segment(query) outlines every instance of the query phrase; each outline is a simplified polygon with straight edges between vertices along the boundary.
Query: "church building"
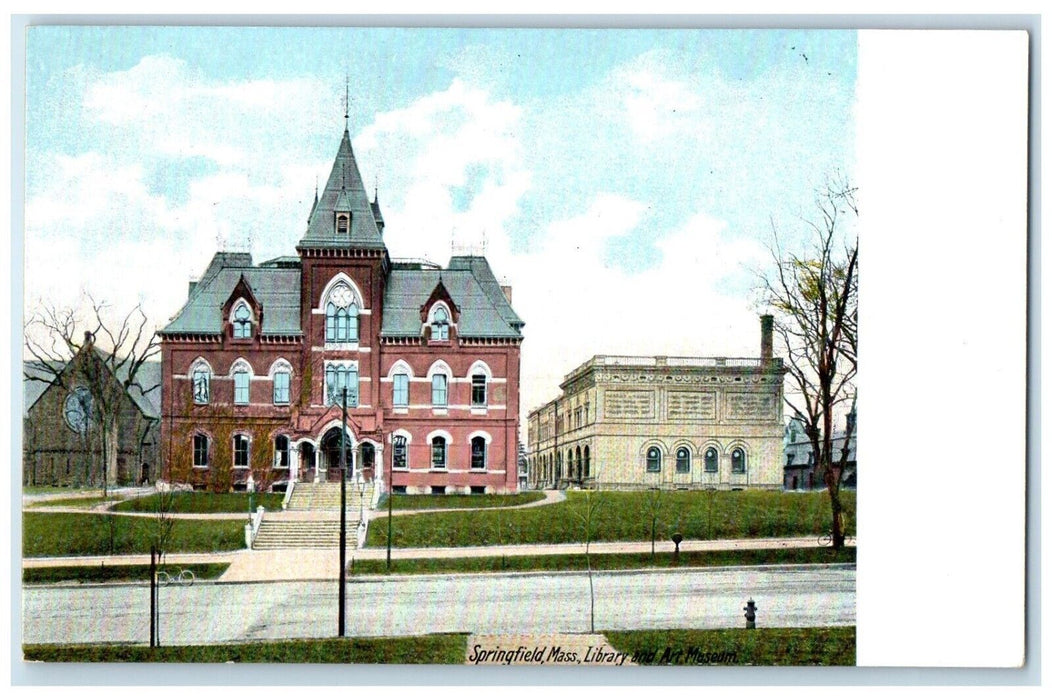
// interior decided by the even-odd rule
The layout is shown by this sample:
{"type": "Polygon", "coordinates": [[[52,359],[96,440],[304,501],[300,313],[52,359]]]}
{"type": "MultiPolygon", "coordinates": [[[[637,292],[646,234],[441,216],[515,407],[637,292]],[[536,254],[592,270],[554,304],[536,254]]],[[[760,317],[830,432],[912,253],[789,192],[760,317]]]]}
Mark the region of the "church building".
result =
{"type": "Polygon", "coordinates": [[[368,199],[346,127],[323,192],[317,194],[295,254],[255,264],[249,253],[216,252],[200,280],[190,283],[187,301],[162,332],[162,455],[167,480],[209,490],[285,490],[295,482],[339,480],[341,441],[347,451],[348,478],[400,493],[503,493],[517,490],[520,351],[523,323],[511,306],[511,288],[500,284],[484,256],[454,254],[447,266],[391,259],[384,241],[384,222],[376,196],[368,199]],[[343,405],[347,411],[347,432],[341,433],[343,405]]]}

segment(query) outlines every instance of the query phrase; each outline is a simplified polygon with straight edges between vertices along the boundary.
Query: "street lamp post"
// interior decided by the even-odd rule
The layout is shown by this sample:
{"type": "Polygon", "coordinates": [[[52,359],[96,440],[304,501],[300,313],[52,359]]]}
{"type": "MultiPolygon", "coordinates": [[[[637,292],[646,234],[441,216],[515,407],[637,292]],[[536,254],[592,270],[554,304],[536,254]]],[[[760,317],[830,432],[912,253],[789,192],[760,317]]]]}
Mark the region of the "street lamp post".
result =
{"type": "Polygon", "coordinates": [[[347,417],[347,388],[344,386],[342,398],[342,416],[340,464],[341,478],[339,561],[338,575],[339,579],[338,632],[339,637],[345,637],[345,604],[346,585],[344,567],[346,555],[346,443],[347,417]]]}

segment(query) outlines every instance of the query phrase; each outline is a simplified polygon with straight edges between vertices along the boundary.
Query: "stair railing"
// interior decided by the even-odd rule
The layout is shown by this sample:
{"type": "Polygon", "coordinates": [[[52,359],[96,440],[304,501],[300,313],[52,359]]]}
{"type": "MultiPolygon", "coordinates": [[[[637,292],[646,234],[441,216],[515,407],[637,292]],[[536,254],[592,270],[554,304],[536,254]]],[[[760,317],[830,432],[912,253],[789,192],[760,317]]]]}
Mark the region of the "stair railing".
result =
{"type": "Polygon", "coordinates": [[[286,491],[282,503],[282,511],[287,510],[289,504],[291,500],[293,492],[296,486],[296,481],[290,481],[287,485],[286,491]]]}
{"type": "Polygon", "coordinates": [[[251,549],[258,534],[259,529],[263,519],[265,510],[264,506],[260,505],[250,519],[250,522],[245,525],[246,547],[251,549]]]}

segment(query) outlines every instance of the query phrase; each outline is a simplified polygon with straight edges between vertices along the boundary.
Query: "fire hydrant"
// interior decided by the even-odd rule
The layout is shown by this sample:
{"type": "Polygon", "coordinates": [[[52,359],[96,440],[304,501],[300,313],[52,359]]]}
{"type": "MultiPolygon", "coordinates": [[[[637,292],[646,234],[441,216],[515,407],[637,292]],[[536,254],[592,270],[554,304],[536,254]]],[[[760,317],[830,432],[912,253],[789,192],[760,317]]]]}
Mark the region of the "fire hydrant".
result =
{"type": "Polygon", "coordinates": [[[746,607],[744,607],[746,623],[746,629],[756,629],[756,612],[757,608],[754,601],[750,598],[747,602],[746,607]]]}

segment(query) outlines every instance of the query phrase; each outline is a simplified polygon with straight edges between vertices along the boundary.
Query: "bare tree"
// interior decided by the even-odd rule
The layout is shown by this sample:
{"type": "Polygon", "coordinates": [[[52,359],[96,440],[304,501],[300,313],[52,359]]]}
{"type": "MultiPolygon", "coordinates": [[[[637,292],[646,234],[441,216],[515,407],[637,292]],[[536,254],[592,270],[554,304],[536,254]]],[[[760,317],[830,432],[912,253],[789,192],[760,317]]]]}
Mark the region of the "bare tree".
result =
{"type": "Polygon", "coordinates": [[[603,503],[600,491],[586,490],[581,492],[584,496],[578,500],[580,507],[572,510],[582,523],[585,541],[585,554],[590,596],[590,632],[595,633],[595,598],[593,576],[590,558],[590,544],[592,540],[595,518],[603,503]]]}
{"type": "Polygon", "coordinates": [[[858,242],[853,226],[857,219],[856,189],[844,178],[836,177],[817,193],[815,218],[804,221],[809,231],[808,241],[800,253],[784,251],[773,223],[773,271],[762,276],[761,287],[764,300],[775,316],[775,328],[786,357],[789,386],[786,393],[786,402],[800,420],[811,444],[816,472],[827,486],[831,505],[833,545],[838,549],[844,545],[844,520],[839,491],[855,423],[849,421],[840,455],[834,455],[835,414],[856,398],[858,242]]]}
{"type": "Polygon", "coordinates": [[[656,527],[662,511],[664,491],[659,487],[652,488],[645,492],[645,498],[643,502],[644,513],[650,524],[651,544],[651,560],[653,561],[655,557],[656,527]]]}
{"type": "MultiPolygon", "coordinates": [[[[144,363],[156,359],[160,352],[160,344],[139,304],[117,321],[104,320],[108,307],[88,295],[91,311],[87,320],[82,322],[74,308],[61,309],[45,304],[28,318],[25,327],[25,349],[48,381],[70,393],[76,384],[87,388],[88,405],[84,407],[86,419],[84,437],[96,430],[101,448],[101,484],[105,497],[111,480],[117,477],[120,417],[127,404],[132,388],[144,395],[156,389],[158,385],[142,386],[139,382],[140,371],[144,363]],[[105,352],[96,348],[96,341],[101,339],[108,348],[105,352]]],[[[27,373],[25,380],[35,379],[27,373]]]]}

